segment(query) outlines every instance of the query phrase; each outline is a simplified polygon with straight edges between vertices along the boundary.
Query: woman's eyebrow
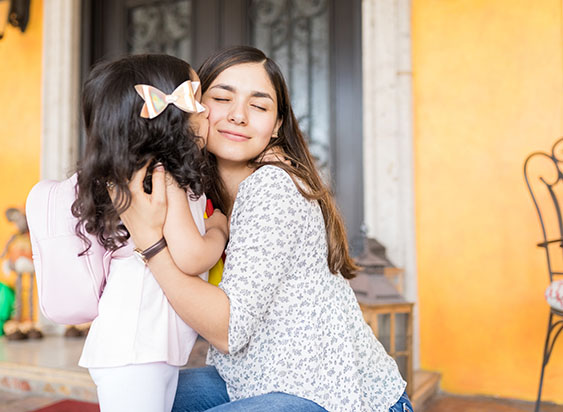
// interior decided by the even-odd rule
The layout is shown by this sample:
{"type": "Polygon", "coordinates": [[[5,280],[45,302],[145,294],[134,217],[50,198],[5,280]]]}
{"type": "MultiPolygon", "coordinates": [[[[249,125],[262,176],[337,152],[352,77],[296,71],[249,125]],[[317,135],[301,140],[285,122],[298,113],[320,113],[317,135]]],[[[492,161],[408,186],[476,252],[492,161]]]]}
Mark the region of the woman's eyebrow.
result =
{"type": "Polygon", "coordinates": [[[268,98],[273,101],[274,101],[270,94],[263,92],[254,91],[251,95],[252,95],[252,97],[264,98],[268,98]]]}
{"type": "MultiPolygon", "coordinates": [[[[226,84],[218,84],[210,88],[211,89],[217,88],[225,90],[231,92],[236,92],[236,88],[230,85],[226,84]]],[[[263,92],[257,91],[253,91],[251,94],[252,97],[264,98],[268,98],[273,101],[274,101],[270,94],[263,92]]]]}
{"type": "Polygon", "coordinates": [[[230,92],[235,92],[236,90],[234,87],[226,84],[218,84],[210,88],[211,89],[218,88],[226,90],[230,92]]]}

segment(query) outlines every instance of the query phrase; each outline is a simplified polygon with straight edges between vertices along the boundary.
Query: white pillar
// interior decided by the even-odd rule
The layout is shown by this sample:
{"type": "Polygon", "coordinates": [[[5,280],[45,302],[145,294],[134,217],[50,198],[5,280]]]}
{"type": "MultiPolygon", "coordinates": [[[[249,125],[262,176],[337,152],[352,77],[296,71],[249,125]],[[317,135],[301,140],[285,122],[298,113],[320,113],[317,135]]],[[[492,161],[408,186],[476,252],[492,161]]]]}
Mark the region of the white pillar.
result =
{"type": "MultiPolygon", "coordinates": [[[[368,236],[377,238],[386,248],[388,256],[393,263],[405,269],[405,299],[417,302],[417,287],[414,208],[414,178],[412,115],[411,30],[411,0],[362,0],[363,32],[362,36],[363,72],[363,101],[365,216],[368,236]]],[[[414,368],[419,366],[419,345],[418,310],[415,304],[414,323],[414,368]]]]}
{"type": "MultiPolygon", "coordinates": [[[[76,163],[78,151],[79,119],[80,61],[80,46],[81,4],[80,0],[45,0],[43,4],[43,60],[42,83],[41,154],[41,179],[62,179],[68,176],[73,170],[76,163]]],[[[40,326],[46,334],[61,334],[64,330],[64,326],[55,324],[47,320],[40,312],[40,326]]]]}
{"type": "Polygon", "coordinates": [[[61,179],[67,177],[74,167],[77,159],[78,147],[79,121],[80,60],[80,34],[81,2],[77,0],[45,0],[44,5],[43,42],[43,57],[41,143],[41,179],[61,179]]]}

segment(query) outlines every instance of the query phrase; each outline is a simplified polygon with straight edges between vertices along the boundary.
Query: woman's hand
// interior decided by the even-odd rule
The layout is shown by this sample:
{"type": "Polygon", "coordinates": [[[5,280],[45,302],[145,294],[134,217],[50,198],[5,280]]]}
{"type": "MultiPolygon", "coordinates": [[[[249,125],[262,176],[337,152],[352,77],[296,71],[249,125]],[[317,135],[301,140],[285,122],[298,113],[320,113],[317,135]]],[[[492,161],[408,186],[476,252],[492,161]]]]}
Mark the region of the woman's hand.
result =
{"type": "Polygon", "coordinates": [[[284,163],[289,166],[291,165],[291,161],[286,158],[283,149],[279,146],[274,146],[265,151],[258,160],[260,162],[279,162],[284,163]]]}
{"type": "MultiPolygon", "coordinates": [[[[128,230],[137,248],[144,250],[158,242],[163,236],[163,228],[166,216],[167,206],[165,174],[164,167],[159,164],[154,168],[152,176],[152,194],[145,193],[143,186],[143,181],[145,177],[149,163],[147,163],[144,167],[134,173],[129,184],[129,188],[132,196],[130,205],[120,216],[121,220],[128,230]]],[[[109,188],[108,190],[113,202],[115,199],[115,190],[109,188]]]]}

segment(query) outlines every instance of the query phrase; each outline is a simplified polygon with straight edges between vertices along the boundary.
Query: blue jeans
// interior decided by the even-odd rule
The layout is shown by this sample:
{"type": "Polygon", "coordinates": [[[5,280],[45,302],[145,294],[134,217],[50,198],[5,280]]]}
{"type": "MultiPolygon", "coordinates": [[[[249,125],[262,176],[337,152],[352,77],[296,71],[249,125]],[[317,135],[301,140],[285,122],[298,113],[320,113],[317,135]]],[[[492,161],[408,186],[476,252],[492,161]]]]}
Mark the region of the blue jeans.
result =
{"type": "Polygon", "coordinates": [[[396,404],[390,407],[389,411],[392,412],[414,412],[414,409],[405,391],[401,397],[399,399],[396,404]]]}
{"type": "MultiPolygon", "coordinates": [[[[212,365],[203,368],[185,369],[180,371],[178,386],[172,412],[196,412],[205,411],[220,412],[224,411],[259,412],[267,411],[276,412],[328,412],[323,408],[310,400],[279,392],[275,392],[230,402],[225,383],[212,365]]],[[[390,412],[413,412],[412,406],[405,392],[397,403],[390,408],[390,412]]]]}

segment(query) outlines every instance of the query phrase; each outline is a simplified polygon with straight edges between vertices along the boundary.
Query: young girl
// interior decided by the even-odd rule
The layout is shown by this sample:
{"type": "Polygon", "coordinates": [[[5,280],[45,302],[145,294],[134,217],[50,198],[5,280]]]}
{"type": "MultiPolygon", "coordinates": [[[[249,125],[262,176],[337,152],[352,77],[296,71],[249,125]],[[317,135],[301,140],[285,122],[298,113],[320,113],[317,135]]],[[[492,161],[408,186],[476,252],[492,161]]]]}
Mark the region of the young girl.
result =
{"type": "Polygon", "coordinates": [[[227,239],[227,223],[224,215],[216,213],[204,222],[205,198],[204,193],[208,184],[208,164],[202,150],[205,145],[208,131],[208,110],[199,103],[201,92],[198,76],[185,61],[167,55],[138,55],[99,65],[92,70],[84,86],[83,107],[87,144],[84,156],[77,169],[77,197],[71,210],[78,220],[76,234],[86,240],[84,230],[97,237],[98,242],[112,252],[108,280],[99,302],[98,315],[92,324],[78,365],[87,367],[96,385],[101,411],[171,411],[177,384],[179,367],[186,364],[197,335],[174,311],[146,264],[167,246],[176,264],[184,273],[197,276],[212,267],[220,257],[227,239]],[[132,177],[139,169],[144,171],[136,175],[144,177],[147,169],[149,178],[140,183],[145,196],[152,192],[150,174],[166,172],[170,177],[165,189],[168,199],[183,197],[183,201],[162,209],[166,214],[162,238],[148,247],[136,250],[118,216],[130,206],[132,193],[127,186],[132,177]]]}

